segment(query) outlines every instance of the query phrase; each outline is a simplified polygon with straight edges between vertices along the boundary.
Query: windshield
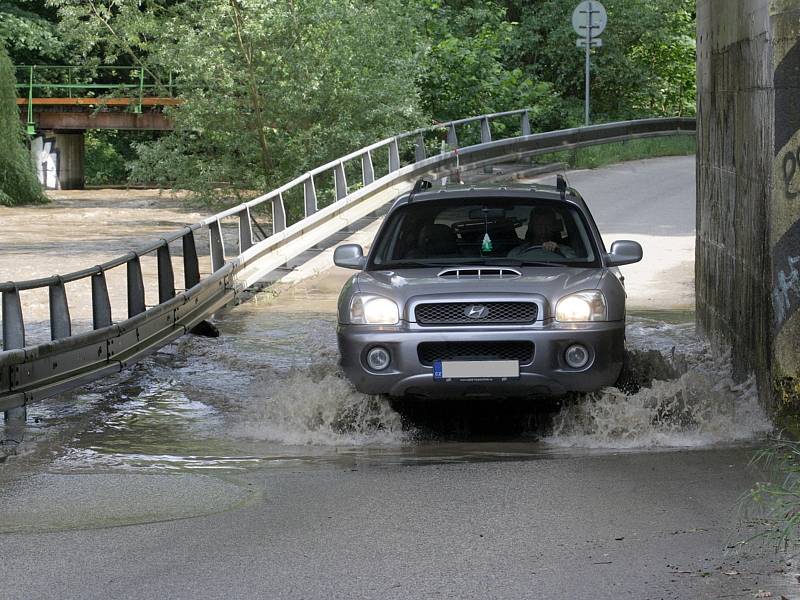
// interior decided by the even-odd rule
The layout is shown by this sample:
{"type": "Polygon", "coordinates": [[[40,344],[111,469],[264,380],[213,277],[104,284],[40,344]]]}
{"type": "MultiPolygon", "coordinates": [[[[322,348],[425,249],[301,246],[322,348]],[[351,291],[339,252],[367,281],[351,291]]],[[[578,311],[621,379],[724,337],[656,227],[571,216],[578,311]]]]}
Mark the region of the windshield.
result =
{"type": "Polygon", "coordinates": [[[493,197],[485,199],[476,198],[427,201],[402,206],[391,214],[372,255],[370,268],[377,269],[408,266],[445,266],[457,264],[540,265],[599,266],[596,250],[584,219],[576,207],[562,202],[538,199],[493,197]]]}

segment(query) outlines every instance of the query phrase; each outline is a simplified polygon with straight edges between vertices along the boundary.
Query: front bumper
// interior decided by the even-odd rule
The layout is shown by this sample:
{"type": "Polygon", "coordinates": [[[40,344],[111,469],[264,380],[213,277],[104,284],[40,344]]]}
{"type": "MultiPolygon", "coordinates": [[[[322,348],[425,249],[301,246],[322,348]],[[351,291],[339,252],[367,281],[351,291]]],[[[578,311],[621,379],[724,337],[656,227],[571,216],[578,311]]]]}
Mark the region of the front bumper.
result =
{"type": "Polygon", "coordinates": [[[534,329],[482,328],[441,328],[426,330],[339,324],[337,334],[342,367],[346,375],[359,391],[368,394],[387,394],[393,396],[449,397],[469,396],[480,397],[503,396],[553,396],[572,391],[589,392],[614,384],[622,368],[624,345],[624,321],[566,325],[554,323],[534,329]],[[520,378],[503,381],[434,381],[432,366],[421,363],[417,346],[424,342],[473,342],[477,341],[528,341],[534,344],[533,359],[530,364],[520,365],[520,378]],[[578,342],[589,348],[590,360],[586,368],[574,369],[566,365],[563,358],[566,347],[578,342]],[[391,353],[391,364],[383,372],[373,372],[365,364],[365,354],[373,346],[383,346],[391,353]]]}

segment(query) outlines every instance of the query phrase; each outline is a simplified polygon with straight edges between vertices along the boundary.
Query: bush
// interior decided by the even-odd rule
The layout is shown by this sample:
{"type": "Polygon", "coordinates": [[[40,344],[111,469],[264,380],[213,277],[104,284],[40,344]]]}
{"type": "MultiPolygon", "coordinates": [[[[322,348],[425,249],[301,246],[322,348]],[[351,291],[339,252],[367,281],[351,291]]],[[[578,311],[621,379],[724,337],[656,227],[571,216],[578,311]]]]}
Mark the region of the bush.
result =
{"type": "Polygon", "coordinates": [[[4,140],[0,145],[0,205],[15,205],[47,202],[35,173],[30,153],[27,148],[16,102],[16,92],[13,66],[4,47],[0,44],[0,139],[4,140]]]}

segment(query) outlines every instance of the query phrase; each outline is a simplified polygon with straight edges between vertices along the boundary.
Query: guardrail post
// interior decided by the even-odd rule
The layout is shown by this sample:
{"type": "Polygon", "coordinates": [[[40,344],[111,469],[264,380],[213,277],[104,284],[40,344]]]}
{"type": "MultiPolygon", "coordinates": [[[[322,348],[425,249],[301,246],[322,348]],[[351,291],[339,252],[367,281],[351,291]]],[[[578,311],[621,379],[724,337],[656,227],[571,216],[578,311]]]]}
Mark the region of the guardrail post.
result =
{"type": "MultiPolygon", "coordinates": [[[[2,324],[3,350],[10,350],[25,347],[25,340],[24,323],[18,289],[2,292],[2,324]]],[[[26,406],[12,408],[4,412],[5,426],[9,437],[19,441],[26,421],[27,413],[26,406]]]]}
{"type": "Polygon", "coordinates": [[[7,291],[2,293],[2,329],[4,350],[22,348],[25,346],[25,336],[24,323],[19,295],[19,291],[16,288],[12,291],[7,291]]]}
{"type": "Polygon", "coordinates": [[[304,195],[305,215],[306,217],[318,211],[317,198],[313,176],[308,176],[310,177],[304,181],[304,195]]]}
{"type": "Polygon", "coordinates": [[[458,139],[454,123],[448,126],[447,140],[447,144],[452,149],[458,147],[458,139]]]}
{"type": "Polygon", "coordinates": [[[272,198],[272,212],[273,234],[283,231],[286,227],[286,213],[282,194],[280,192],[278,195],[272,198]]]}
{"type": "Polygon", "coordinates": [[[66,293],[63,281],[57,275],[58,281],[48,287],[49,297],[50,326],[51,332],[51,340],[56,340],[69,337],[71,336],[71,321],[66,293]]]}
{"type": "Polygon", "coordinates": [[[372,159],[371,152],[367,151],[361,156],[362,176],[363,185],[366,186],[370,184],[374,181],[374,172],[372,159]]]}
{"type": "Polygon", "coordinates": [[[109,326],[112,324],[111,308],[105,275],[101,269],[91,276],[92,301],[93,321],[93,326],[94,330],[109,326]]]}
{"type": "Polygon", "coordinates": [[[159,296],[159,304],[167,301],[175,296],[174,275],[170,251],[168,243],[164,240],[164,244],[157,249],[158,282],[159,296]]]}
{"type": "Polygon", "coordinates": [[[426,153],[424,137],[421,132],[416,138],[415,149],[415,162],[420,162],[426,158],[426,153]]]}
{"type": "Polygon", "coordinates": [[[485,117],[481,119],[481,143],[488,143],[492,141],[491,131],[489,119],[485,117]]]}
{"type": "Polygon", "coordinates": [[[146,311],[145,300],[145,293],[142,275],[141,264],[139,256],[136,256],[126,263],[127,279],[128,319],[146,311]]]}
{"type": "Polygon", "coordinates": [[[346,175],[343,163],[339,162],[334,171],[335,176],[334,179],[336,200],[338,201],[347,196],[348,191],[346,179],[346,175]]]}
{"type": "Polygon", "coordinates": [[[221,233],[221,226],[219,220],[215,220],[209,226],[210,250],[212,265],[212,271],[215,272],[224,266],[225,262],[224,244],[221,233]]]}
{"type": "Polygon", "coordinates": [[[521,120],[521,134],[524,136],[530,135],[531,133],[529,114],[527,110],[522,113],[521,120]]]}
{"type": "Polygon", "coordinates": [[[193,231],[189,229],[182,238],[182,247],[184,270],[184,281],[185,289],[189,290],[200,282],[199,264],[193,231]]]}
{"type": "Polygon", "coordinates": [[[389,144],[389,173],[396,171],[400,169],[400,162],[398,142],[395,137],[389,144]]]}
{"type": "Polygon", "coordinates": [[[250,211],[249,207],[245,207],[245,209],[239,213],[239,252],[240,254],[253,246],[251,219],[250,211]]]}

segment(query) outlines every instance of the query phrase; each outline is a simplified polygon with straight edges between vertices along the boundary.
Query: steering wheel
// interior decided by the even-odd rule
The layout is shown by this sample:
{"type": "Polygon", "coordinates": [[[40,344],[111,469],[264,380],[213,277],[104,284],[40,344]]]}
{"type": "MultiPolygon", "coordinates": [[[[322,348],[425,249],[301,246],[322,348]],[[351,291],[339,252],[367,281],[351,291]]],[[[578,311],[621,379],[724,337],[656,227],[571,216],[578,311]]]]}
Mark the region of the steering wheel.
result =
{"type": "Polygon", "coordinates": [[[521,249],[520,253],[525,253],[531,250],[542,250],[546,252],[550,252],[561,256],[566,258],[558,244],[556,244],[556,250],[549,250],[545,249],[543,244],[527,244],[521,249]]]}

